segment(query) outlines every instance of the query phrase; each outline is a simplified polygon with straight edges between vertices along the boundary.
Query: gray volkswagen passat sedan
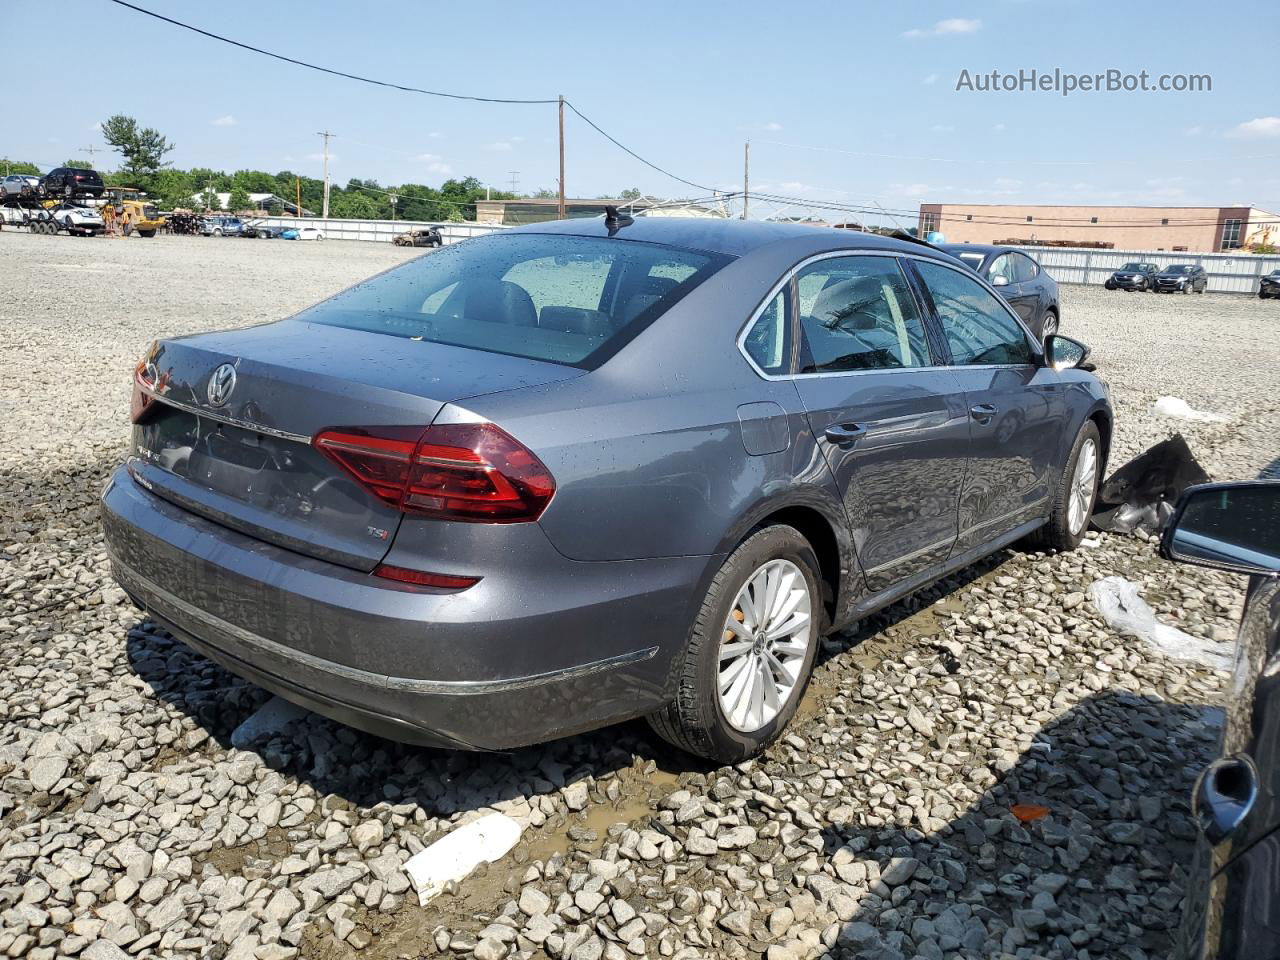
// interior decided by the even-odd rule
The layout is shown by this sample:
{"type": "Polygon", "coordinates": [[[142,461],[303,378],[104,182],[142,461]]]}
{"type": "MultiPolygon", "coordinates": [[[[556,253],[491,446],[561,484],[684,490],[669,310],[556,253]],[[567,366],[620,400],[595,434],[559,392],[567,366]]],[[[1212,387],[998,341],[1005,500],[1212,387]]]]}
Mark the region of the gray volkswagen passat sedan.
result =
{"type": "Polygon", "coordinates": [[[1042,346],[987,283],[931,246],[842,231],[727,221],[613,218],[542,224],[468,241],[396,267],[281,322],[156,342],[135,369],[132,453],[104,490],[102,519],[117,580],[156,621],[227,668],[313,710],[392,739],[451,747],[507,749],[646,714],[663,737],[694,753],[730,763],[756,753],[786,726],[804,692],[821,636],[1030,533],[1044,546],[1069,550],[1082,538],[1105,461],[1113,417],[1104,385],[1086,368],[1084,346],[1059,336],[1042,346]]]}

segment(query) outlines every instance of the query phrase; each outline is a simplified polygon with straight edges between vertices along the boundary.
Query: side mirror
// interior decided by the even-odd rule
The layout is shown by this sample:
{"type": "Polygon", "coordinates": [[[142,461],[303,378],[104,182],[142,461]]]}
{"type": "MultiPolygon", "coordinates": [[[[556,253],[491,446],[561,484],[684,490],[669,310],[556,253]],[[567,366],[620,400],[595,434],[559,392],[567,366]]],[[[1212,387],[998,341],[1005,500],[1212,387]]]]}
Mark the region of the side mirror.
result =
{"type": "Polygon", "coordinates": [[[1248,574],[1280,572],[1280,481],[1250,481],[1246,482],[1206,484],[1188,488],[1183,494],[1162,539],[1161,554],[1171,560],[1248,574]]]}
{"type": "Polygon", "coordinates": [[[991,278],[991,283],[993,287],[1001,287],[1009,285],[1010,281],[1008,277],[1004,275],[997,275],[991,278]]]}
{"type": "Polygon", "coordinates": [[[1089,356],[1090,350],[1085,344],[1059,334],[1052,334],[1045,339],[1044,346],[1046,363],[1053,369],[1059,371],[1074,368],[1082,367],[1089,356]]]}

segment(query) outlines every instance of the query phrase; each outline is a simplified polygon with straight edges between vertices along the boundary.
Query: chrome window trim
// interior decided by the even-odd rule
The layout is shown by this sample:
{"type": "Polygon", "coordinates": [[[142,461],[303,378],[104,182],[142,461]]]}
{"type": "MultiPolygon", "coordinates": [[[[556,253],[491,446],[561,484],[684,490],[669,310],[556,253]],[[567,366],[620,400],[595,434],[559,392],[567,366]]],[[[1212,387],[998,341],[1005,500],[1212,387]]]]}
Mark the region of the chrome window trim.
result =
{"type": "MultiPolygon", "coordinates": [[[[750,367],[761,379],[772,382],[789,381],[801,379],[854,376],[872,374],[915,373],[932,370],[997,368],[1002,369],[1018,369],[1037,366],[1037,364],[989,364],[983,365],[941,364],[907,367],[891,367],[861,370],[801,373],[768,374],[758,365],[745,347],[746,337],[773,300],[804,267],[823,260],[859,256],[915,260],[940,265],[972,280],[976,278],[982,288],[993,295],[1026,336],[1033,349],[1033,355],[1038,358],[1044,355],[1030,329],[1021,318],[982,277],[961,266],[952,266],[939,259],[922,255],[909,251],[886,251],[863,249],[824,251],[810,256],[791,267],[769,290],[744,324],[736,340],[737,348],[750,367]]],[[[921,321],[928,322],[922,311],[921,321]]],[[[911,286],[910,279],[904,275],[904,279],[911,286]]],[[[924,306],[916,300],[917,309],[924,306]]]]}

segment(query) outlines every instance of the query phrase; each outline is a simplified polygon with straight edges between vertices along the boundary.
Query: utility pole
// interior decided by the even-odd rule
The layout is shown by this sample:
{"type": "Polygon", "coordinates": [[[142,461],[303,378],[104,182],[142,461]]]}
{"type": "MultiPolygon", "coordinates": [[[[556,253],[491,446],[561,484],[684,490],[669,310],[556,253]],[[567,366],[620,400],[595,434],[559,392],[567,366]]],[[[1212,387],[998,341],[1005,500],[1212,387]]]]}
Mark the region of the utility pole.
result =
{"type": "Polygon", "coordinates": [[[322,218],[327,220],[329,216],[329,208],[330,186],[328,167],[328,147],[329,139],[335,135],[326,130],[318,133],[322,137],[324,142],[323,155],[323,178],[324,182],[323,195],[322,218]]]}
{"type": "Polygon", "coordinates": [[[749,153],[750,143],[748,138],[744,145],[744,175],[743,198],[743,207],[742,220],[748,219],[748,215],[749,197],[748,193],[749,179],[749,153]]]}
{"type": "Polygon", "coordinates": [[[295,219],[300,219],[302,216],[301,197],[300,188],[300,177],[295,176],[296,206],[295,204],[295,219]]]}
{"type": "Polygon", "coordinates": [[[565,163],[564,109],[564,98],[561,94],[558,99],[559,143],[559,183],[558,206],[558,219],[566,219],[565,163]]]}
{"type": "Polygon", "coordinates": [[[391,219],[393,223],[396,218],[396,208],[398,197],[394,194],[390,194],[391,215],[391,219]]]}
{"type": "Polygon", "coordinates": [[[93,155],[98,152],[106,152],[104,148],[92,146],[80,148],[80,152],[88,154],[91,165],[94,162],[93,155]]]}
{"type": "Polygon", "coordinates": [[[508,171],[511,175],[511,193],[515,194],[517,191],[518,175],[520,171],[516,170],[508,171]]]}

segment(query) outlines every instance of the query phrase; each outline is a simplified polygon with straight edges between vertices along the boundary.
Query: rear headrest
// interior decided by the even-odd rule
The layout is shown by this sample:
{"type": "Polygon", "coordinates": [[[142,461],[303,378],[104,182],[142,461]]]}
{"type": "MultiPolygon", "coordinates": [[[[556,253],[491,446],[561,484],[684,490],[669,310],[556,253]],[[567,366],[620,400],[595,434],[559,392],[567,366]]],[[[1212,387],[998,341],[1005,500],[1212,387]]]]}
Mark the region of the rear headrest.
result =
{"type": "Polygon", "coordinates": [[[540,328],[595,337],[604,337],[612,332],[608,315],[601,311],[582,308],[576,308],[561,306],[546,306],[541,311],[537,322],[540,328]]]}
{"type": "Polygon", "coordinates": [[[531,327],[537,325],[537,311],[528,292],[515,283],[489,278],[477,278],[469,281],[465,294],[463,314],[470,318],[514,325],[531,327]]]}
{"type": "Polygon", "coordinates": [[[834,283],[828,282],[820,292],[813,305],[812,314],[820,323],[831,323],[837,319],[836,315],[842,313],[852,304],[870,300],[858,319],[854,322],[854,326],[873,326],[875,321],[866,313],[876,314],[885,307],[878,279],[871,277],[854,277],[839,280],[834,283]]]}

